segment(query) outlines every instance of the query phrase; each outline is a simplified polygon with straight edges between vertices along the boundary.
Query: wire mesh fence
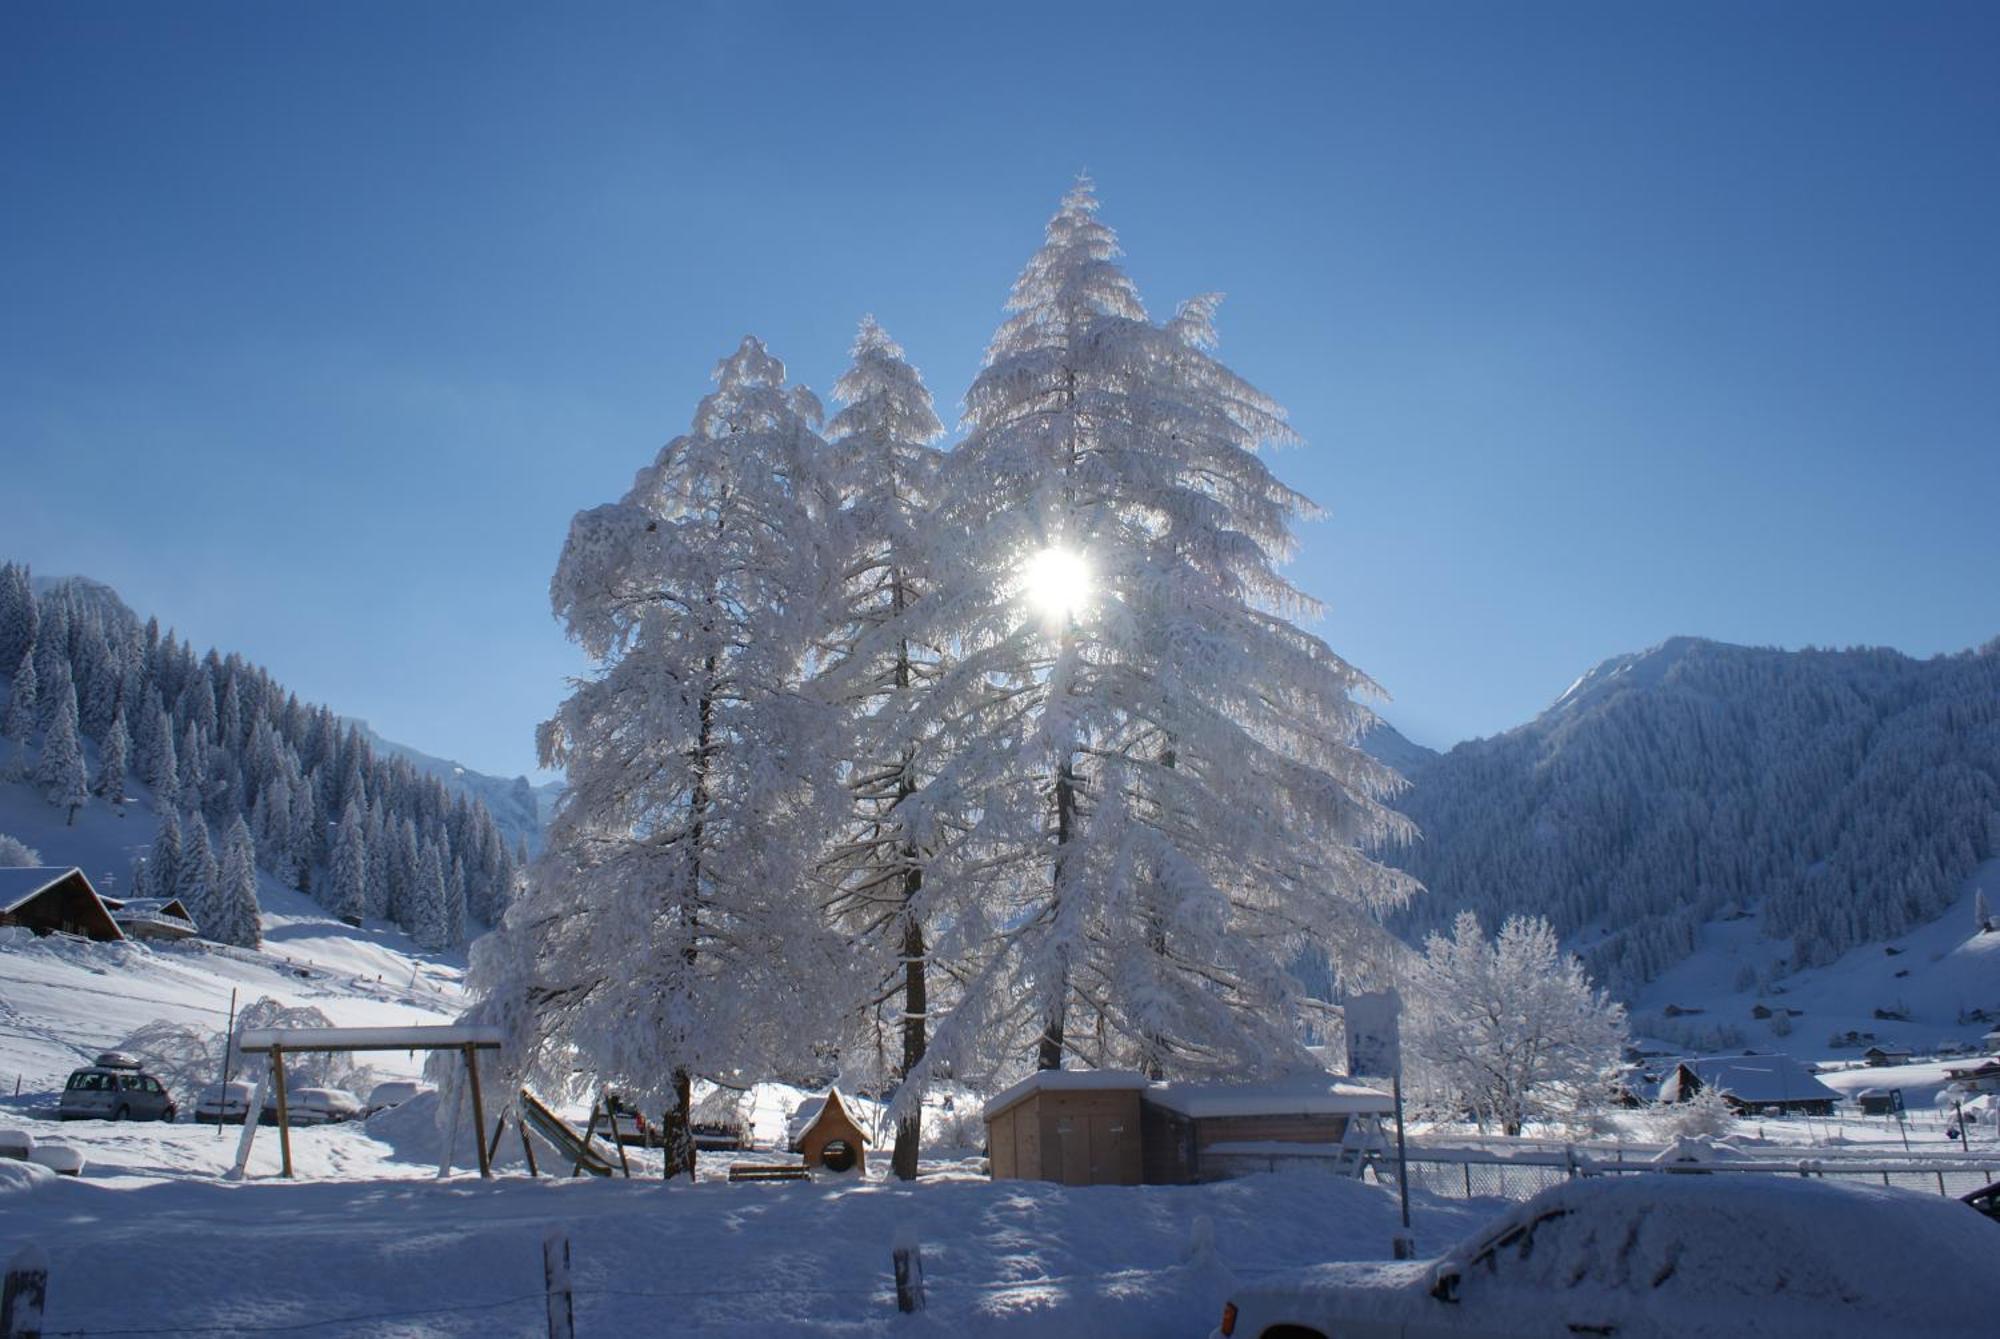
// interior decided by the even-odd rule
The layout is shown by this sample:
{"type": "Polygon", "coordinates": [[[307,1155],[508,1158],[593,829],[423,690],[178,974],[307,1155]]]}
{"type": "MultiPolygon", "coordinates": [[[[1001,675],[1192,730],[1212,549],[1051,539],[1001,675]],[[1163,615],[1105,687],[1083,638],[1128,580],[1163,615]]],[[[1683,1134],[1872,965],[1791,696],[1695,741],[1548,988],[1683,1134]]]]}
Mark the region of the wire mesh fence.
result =
{"type": "MultiPolygon", "coordinates": [[[[1613,1175],[1658,1172],[1662,1169],[1651,1161],[1609,1162],[1587,1158],[1498,1159],[1422,1157],[1408,1160],[1410,1186],[1444,1198],[1501,1198],[1522,1201],[1575,1175],[1613,1175]]],[[[1912,1165],[1892,1165],[1813,1159],[1796,1161],[1768,1160],[1706,1164],[1701,1170],[1728,1175],[1788,1175],[1898,1187],[1921,1192],[1958,1197],[2000,1180],[2000,1162],[1912,1165]]],[[[1394,1177],[1393,1158],[1377,1164],[1377,1176],[1394,1177]]]]}

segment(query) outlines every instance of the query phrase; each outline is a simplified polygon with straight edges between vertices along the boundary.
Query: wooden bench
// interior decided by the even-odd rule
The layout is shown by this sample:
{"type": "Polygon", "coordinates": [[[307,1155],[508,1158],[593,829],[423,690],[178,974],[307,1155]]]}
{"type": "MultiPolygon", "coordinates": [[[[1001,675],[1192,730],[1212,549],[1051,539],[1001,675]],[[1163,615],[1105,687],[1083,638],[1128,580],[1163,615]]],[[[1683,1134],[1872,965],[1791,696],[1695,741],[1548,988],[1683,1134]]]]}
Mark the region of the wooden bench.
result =
{"type": "Polygon", "coordinates": [[[730,1165],[728,1172],[729,1183],[746,1182],[785,1182],[810,1180],[810,1171],[803,1164],[782,1164],[739,1163],[730,1165]]]}

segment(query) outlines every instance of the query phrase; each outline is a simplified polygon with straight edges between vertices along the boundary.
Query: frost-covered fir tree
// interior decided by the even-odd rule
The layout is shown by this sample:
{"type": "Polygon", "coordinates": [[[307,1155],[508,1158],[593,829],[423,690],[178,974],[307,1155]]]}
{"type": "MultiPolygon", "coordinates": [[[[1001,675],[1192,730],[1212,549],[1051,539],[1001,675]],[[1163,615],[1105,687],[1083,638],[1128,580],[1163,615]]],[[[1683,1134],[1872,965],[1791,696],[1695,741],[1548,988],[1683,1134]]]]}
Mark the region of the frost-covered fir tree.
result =
{"type": "MultiPolygon", "coordinates": [[[[836,602],[820,686],[842,709],[851,765],[847,773],[851,815],[826,863],[834,888],[830,908],[872,958],[871,995],[880,999],[889,987],[900,987],[897,1055],[884,1068],[899,1081],[918,1069],[926,1051],[930,987],[927,926],[938,910],[924,895],[924,869],[932,852],[934,815],[919,791],[941,762],[932,746],[937,733],[923,733],[913,699],[935,678],[940,654],[908,636],[906,614],[934,586],[931,529],[942,457],[933,444],[943,433],[928,390],[901,350],[871,317],[864,320],[852,350],[853,363],[833,387],[843,407],[829,425],[833,483],[842,505],[836,537],[836,602]]],[[[897,1095],[898,1122],[892,1165],[900,1178],[914,1179],[921,1136],[921,1088],[910,1085],[897,1095]]]]}
{"type": "Polygon", "coordinates": [[[368,880],[369,860],[366,845],[366,825],[360,801],[350,800],[345,807],[333,845],[328,908],[335,916],[358,921],[368,914],[368,880]]]}
{"type": "Polygon", "coordinates": [[[123,711],[121,707],[114,713],[100,746],[100,766],[92,790],[121,815],[126,797],[124,785],[128,764],[129,743],[123,711]]]}
{"type": "Polygon", "coordinates": [[[159,824],[143,874],[143,887],[134,881],[141,896],[168,898],[176,896],[180,875],[183,842],[179,821],[173,809],[169,806],[160,812],[159,824]]]}
{"type": "Polygon", "coordinates": [[[576,516],[551,587],[555,612],[598,667],[541,730],[543,765],[565,768],[568,783],[533,882],[473,964],[474,1016],[506,1022],[518,1046],[507,1058],[518,1072],[559,1091],[573,1088],[578,1072],[666,1108],[667,1175],[693,1170],[688,1123],[693,1079],[811,1073],[816,1039],[795,1024],[809,1006],[853,997],[834,980],[849,963],[823,930],[812,897],[812,865],[839,809],[831,778],[830,714],[800,690],[826,600],[818,405],[808,391],[785,386],[783,365],[752,338],[717,366],[717,388],[620,501],[576,516]]]}
{"type": "Polygon", "coordinates": [[[966,925],[985,946],[959,1009],[938,1028],[962,1075],[978,1055],[1032,1053],[1037,1066],[1138,1064],[1155,1073],[1277,1069],[1304,1061],[1292,1015],[1301,988],[1288,969],[1306,951],[1373,958],[1381,942],[1372,917],[1415,887],[1363,853],[1408,829],[1382,802],[1398,780],[1355,745],[1372,717],[1352,699],[1373,685],[1293,620],[1319,611],[1276,572],[1312,504],[1274,479],[1259,452],[1291,437],[1278,406],[1212,357],[1214,299],[1192,301],[1164,326],[1151,323],[1085,182],[1067,197],[1021,276],[966,403],[967,440],[948,458],[943,531],[968,537],[950,556],[949,593],[918,621],[958,650],[928,699],[952,737],[944,780],[978,822],[953,853],[951,877],[980,883],[984,920],[966,925]]]}
{"type": "Polygon", "coordinates": [[[220,888],[220,873],[206,821],[197,810],[189,810],[181,821],[182,847],[172,894],[187,908],[199,926],[212,926],[225,918],[221,914],[225,904],[220,888]]]}
{"type": "Polygon", "coordinates": [[[1996,928],[1984,887],[1975,890],[1974,909],[1975,933],[1984,933],[1996,928]]]}
{"type": "Polygon", "coordinates": [[[61,696],[53,713],[36,770],[36,778],[47,801],[67,811],[66,823],[73,826],[77,812],[89,801],[88,777],[79,734],[75,693],[66,680],[60,687],[61,696]]]}
{"type": "Polygon", "coordinates": [[[431,950],[443,948],[453,941],[447,904],[449,893],[448,880],[437,844],[428,842],[419,852],[416,863],[416,879],[412,894],[411,922],[406,928],[419,947],[431,950]]]}
{"type": "Polygon", "coordinates": [[[26,775],[27,750],[38,724],[38,709],[39,684],[32,646],[21,653],[10,681],[10,696],[4,718],[0,718],[0,738],[11,744],[10,756],[6,761],[9,774],[18,777],[26,775]]]}
{"type": "Polygon", "coordinates": [[[253,949],[261,945],[261,924],[257,894],[257,860],[253,836],[240,812],[232,821],[225,837],[216,902],[217,924],[211,929],[205,928],[206,936],[219,941],[253,949]]]}
{"type": "Polygon", "coordinates": [[[32,653],[38,637],[39,613],[29,571],[25,566],[10,562],[0,567],[0,665],[16,666],[22,657],[32,653]]]}
{"type": "Polygon", "coordinates": [[[1543,918],[1510,917],[1495,940],[1487,941],[1475,913],[1459,914],[1450,936],[1431,934],[1408,979],[1411,1014],[1406,1040],[1421,1088],[1444,1110],[1471,1110],[1515,1136],[1529,1119],[1569,1116],[1603,1101],[1627,1036],[1623,1007],[1592,986],[1579,959],[1562,952],[1551,925],[1543,918]]]}

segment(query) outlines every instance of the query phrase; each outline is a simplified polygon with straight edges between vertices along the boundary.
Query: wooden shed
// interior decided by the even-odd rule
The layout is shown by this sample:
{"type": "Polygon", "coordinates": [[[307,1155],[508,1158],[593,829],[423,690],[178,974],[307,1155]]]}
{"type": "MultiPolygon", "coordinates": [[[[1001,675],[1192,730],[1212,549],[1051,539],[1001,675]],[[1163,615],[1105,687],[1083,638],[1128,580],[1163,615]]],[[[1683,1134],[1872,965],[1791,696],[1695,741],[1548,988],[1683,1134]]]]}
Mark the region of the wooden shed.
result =
{"type": "Polygon", "coordinates": [[[830,1089],[823,1098],[808,1099],[793,1116],[800,1128],[793,1143],[809,1170],[823,1168],[832,1172],[865,1171],[866,1141],[865,1133],[849,1112],[837,1089],[830,1089]]]}
{"type": "Polygon", "coordinates": [[[97,892],[79,867],[32,867],[0,869],[0,926],[24,926],[38,935],[66,933],[100,941],[119,941],[125,937],[97,892]]]}
{"type": "Polygon", "coordinates": [[[1335,1076],[1319,1074],[1266,1083],[1159,1084],[1127,1071],[1044,1071],[1031,1076],[986,1104],[990,1169],[994,1179],[1036,1179],[1068,1184],[1176,1184],[1221,1179],[1266,1166],[1272,1154],[1321,1155],[1336,1161],[1365,1124],[1372,1137],[1374,1122],[1394,1109],[1391,1095],[1335,1076]]]}

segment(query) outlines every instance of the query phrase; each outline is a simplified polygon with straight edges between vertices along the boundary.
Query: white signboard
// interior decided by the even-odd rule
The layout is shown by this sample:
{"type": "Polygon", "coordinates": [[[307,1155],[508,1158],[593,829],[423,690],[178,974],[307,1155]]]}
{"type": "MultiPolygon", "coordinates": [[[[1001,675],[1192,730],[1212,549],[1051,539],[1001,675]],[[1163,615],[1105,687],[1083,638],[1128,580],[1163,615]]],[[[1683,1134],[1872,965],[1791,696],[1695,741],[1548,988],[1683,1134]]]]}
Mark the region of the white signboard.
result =
{"type": "Polygon", "coordinates": [[[1345,1006],[1345,1024],[1348,1073],[1354,1076],[1397,1077],[1401,1074],[1399,1030],[1400,998],[1394,990],[1349,996],[1345,1006]]]}

